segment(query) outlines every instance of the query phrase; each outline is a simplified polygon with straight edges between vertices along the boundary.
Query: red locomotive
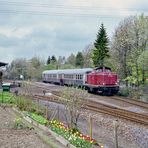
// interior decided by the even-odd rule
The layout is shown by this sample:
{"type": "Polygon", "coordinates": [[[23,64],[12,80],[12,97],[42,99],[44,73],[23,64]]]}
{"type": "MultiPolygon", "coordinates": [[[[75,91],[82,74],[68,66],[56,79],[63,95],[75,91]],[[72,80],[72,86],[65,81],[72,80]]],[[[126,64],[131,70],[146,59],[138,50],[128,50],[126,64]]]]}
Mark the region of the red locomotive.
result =
{"type": "Polygon", "coordinates": [[[103,94],[115,94],[119,91],[118,78],[117,74],[112,72],[111,73],[111,69],[107,67],[100,67],[93,70],[93,71],[87,74],[85,85],[87,90],[89,91],[87,92],[99,92],[103,94]]]}

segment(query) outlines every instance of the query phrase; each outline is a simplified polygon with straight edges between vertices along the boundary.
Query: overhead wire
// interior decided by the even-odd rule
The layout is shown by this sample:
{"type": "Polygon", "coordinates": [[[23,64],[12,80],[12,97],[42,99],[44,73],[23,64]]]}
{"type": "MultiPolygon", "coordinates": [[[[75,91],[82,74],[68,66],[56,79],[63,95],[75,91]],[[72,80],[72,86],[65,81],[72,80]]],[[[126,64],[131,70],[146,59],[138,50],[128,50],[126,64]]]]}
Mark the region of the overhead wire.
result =
{"type": "MultiPolygon", "coordinates": [[[[96,10],[97,8],[97,12],[99,10],[107,10],[109,9],[113,11],[113,8],[109,7],[100,7],[94,6],[96,7],[84,6],[72,6],[57,4],[55,5],[51,4],[53,5],[43,3],[39,3],[23,2],[18,2],[0,1],[0,4],[5,5],[16,6],[20,6],[25,8],[26,6],[30,6],[31,8],[36,7],[47,8],[51,8],[47,10],[49,10],[58,8],[58,10],[59,12],[40,11],[38,10],[39,11],[22,10],[4,9],[0,9],[0,13],[6,14],[10,13],[17,14],[23,14],[38,15],[42,15],[57,16],[74,17],[90,17],[94,18],[98,17],[109,18],[116,18],[121,17],[126,15],[120,15],[116,13],[116,16],[115,14],[113,15],[102,14],[102,15],[94,13],[88,13],[88,11],[92,10],[96,10]],[[59,11],[59,8],[62,8],[62,10],[67,10],[71,9],[80,10],[85,10],[85,12],[82,11],[81,13],[76,11],[72,12],[65,12],[59,11]]],[[[122,10],[127,10],[125,11],[123,12],[129,12],[127,11],[130,8],[126,9],[125,8],[122,10]]]]}
{"type": "MultiPolygon", "coordinates": [[[[16,2],[12,1],[14,2],[10,1],[12,2],[8,1],[0,1],[1,4],[6,5],[22,6],[25,6],[38,7],[54,8],[58,8],[71,9],[82,9],[80,10],[84,9],[91,10],[98,9],[111,10],[115,9],[112,7],[107,6],[109,7],[96,6],[82,5],[81,6],[75,5],[74,6],[70,5],[56,4],[43,3],[39,3],[23,2],[16,2]]],[[[121,10],[136,11],[148,11],[148,9],[144,8],[139,8],[129,7],[125,8],[123,7],[119,7],[117,8],[121,10]]]]}
{"type": "Polygon", "coordinates": [[[26,14],[35,15],[39,15],[54,16],[59,16],[74,17],[90,17],[97,18],[95,17],[108,18],[120,18],[121,16],[106,15],[89,14],[81,14],[67,13],[63,13],[59,12],[61,13],[56,12],[52,13],[47,12],[35,11],[26,11],[18,10],[20,11],[14,10],[0,10],[0,13],[9,14],[13,13],[14,14],[26,14]]]}

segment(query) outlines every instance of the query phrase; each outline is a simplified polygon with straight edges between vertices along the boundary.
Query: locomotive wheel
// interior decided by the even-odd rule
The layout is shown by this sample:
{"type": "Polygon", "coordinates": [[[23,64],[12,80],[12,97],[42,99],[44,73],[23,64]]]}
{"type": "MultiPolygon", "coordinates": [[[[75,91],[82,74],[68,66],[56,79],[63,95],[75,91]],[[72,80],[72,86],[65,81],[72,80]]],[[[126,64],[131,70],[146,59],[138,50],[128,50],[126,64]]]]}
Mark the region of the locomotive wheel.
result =
{"type": "Polygon", "coordinates": [[[88,93],[96,93],[97,91],[97,89],[93,88],[88,88],[87,91],[88,89],[88,93]]]}
{"type": "Polygon", "coordinates": [[[93,93],[93,92],[92,88],[87,88],[88,92],[89,93],[93,93]]]}

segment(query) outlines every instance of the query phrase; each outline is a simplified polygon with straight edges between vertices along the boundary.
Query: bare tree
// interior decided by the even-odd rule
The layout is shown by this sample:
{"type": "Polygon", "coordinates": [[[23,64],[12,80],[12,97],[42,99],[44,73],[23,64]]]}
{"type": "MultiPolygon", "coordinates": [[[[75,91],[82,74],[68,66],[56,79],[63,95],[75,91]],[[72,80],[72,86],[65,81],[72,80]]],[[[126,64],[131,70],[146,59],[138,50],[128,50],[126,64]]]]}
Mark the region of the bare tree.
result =
{"type": "Polygon", "coordinates": [[[84,58],[84,67],[92,67],[93,63],[92,58],[92,51],[94,48],[95,47],[91,44],[87,45],[89,46],[86,46],[82,53],[84,58]]]}
{"type": "Polygon", "coordinates": [[[73,88],[67,87],[69,88],[65,88],[65,89],[62,93],[62,98],[61,98],[65,105],[65,116],[68,126],[73,129],[77,129],[77,123],[83,107],[84,105],[85,102],[86,104],[86,99],[84,99],[88,97],[88,93],[86,91],[81,89],[73,88]]]}

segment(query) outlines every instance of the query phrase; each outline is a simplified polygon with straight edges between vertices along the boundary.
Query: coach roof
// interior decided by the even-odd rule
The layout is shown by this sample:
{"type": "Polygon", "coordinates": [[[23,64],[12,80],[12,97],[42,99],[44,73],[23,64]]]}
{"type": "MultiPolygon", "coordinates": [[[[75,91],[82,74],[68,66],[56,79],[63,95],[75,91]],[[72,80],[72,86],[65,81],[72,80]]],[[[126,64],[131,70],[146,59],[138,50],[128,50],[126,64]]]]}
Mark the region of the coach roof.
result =
{"type": "Polygon", "coordinates": [[[44,74],[83,74],[87,72],[89,72],[93,70],[92,68],[84,68],[82,69],[71,69],[57,70],[47,70],[42,73],[44,74]]]}

